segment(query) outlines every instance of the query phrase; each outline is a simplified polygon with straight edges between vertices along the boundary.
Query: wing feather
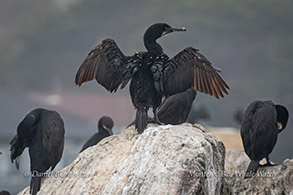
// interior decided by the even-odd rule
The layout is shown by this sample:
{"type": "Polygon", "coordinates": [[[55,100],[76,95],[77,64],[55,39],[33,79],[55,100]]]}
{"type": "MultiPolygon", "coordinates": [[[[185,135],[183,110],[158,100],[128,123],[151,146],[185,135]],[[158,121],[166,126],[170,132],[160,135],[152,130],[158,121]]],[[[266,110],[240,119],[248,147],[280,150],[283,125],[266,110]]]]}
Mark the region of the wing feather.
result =
{"type": "Polygon", "coordinates": [[[186,48],[164,64],[163,70],[164,84],[164,92],[166,96],[182,92],[191,87],[200,92],[211,95],[217,98],[224,97],[224,94],[228,94],[229,87],[226,83],[220,76],[218,73],[219,69],[213,67],[206,57],[201,54],[198,50],[191,47],[186,48]]]}
{"type": "MultiPolygon", "coordinates": [[[[195,90],[198,91],[198,86],[197,88],[198,84],[197,77],[195,77],[193,85],[195,90]]],[[[192,70],[194,71],[194,75],[196,75],[196,69],[192,70]]]]}
{"type": "Polygon", "coordinates": [[[114,40],[110,39],[105,39],[97,46],[91,51],[81,65],[76,75],[75,80],[76,85],[81,86],[85,82],[90,81],[96,79],[97,82],[106,88],[110,92],[116,91],[120,84],[122,83],[127,66],[129,57],[125,56],[120,50],[114,40]]]}
{"type": "Polygon", "coordinates": [[[210,87],[207,80],[207,75],[205,71],[201,71],[203,72],[202,78],[203,76],[203,81],[206,88],[206,94],[212,95],[210,87]]]}
{"type": "Polygon", "coordinates": [[[198,82],[196,83],[198,84],[197,87],[200,92],[202,92],[202,88],[201,85],[202,87],[199,73],[200,71],[198,67],[196,69],[196,78],[198,82]]]}
{"type": "Polygon", "coordinates": [[[212,80],[211,79],[207,79],[208,82],[212,92],[212,95],[216,97],[217,98],[218,98],[217,95],[216,91],[212,83],[212,80]]]}
{"type": "Polygon", "coordinates": [[[216,80],[217,79],[213,76],[214,77],[211,77],[213,84],[215,88],[216,92],[218,96],[224,97],[222,92],[221,92],[220,88],[217,83],[216,80]]]}

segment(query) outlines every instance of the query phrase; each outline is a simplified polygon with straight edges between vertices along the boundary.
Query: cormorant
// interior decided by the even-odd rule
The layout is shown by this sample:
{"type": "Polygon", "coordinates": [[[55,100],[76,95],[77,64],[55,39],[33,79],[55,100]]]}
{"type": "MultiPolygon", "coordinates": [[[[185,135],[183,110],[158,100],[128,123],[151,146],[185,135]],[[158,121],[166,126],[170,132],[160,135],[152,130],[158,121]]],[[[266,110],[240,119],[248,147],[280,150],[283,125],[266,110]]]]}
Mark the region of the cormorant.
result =
{"type": "Polygon", "coordinates": [[[280,105],[274,105],[272,101],[253,101],[248,107],[244,114],[242,122],[241,131],[241,136],[245,152],[249,157],[251,161],[246,171],[245,178],[253,176],[256,172],[259,166],[259,161],[266,157],[267,163],[264,165],[267,166],[272,165],[269,159],[269,155],[272,151],[276,143],[278,135],[282,130],[286,127],[289,115],[288,110],[284,106],[280,105]]]}
{"type": "Polygon", "coordinates": [[[25,117],[20,123],[17,128],[17,133],[10,142],[11,160],[12,164],[15,159],[16,166],[18,170],[19,167],[18,158],[23,152],[26,147],[30,148],[29,149],[29,153],[31,165],[31,170],[32,176],[30,184],[30,192],[34,195],[40,190],[41,180],[44,173],[51,167],[52,171],[60,160],[63,152],[64,144],[64,123],[60,115],[55,111],[38,108],[28,113],[25,117]]]}
{"type": "Polygon", "coordinates": [[[130,93],[133,105],[136,109],[136,115],[135,124],[140,134],[147,126],[147,111],[152,106],[155,120],[159,123],[157,116],[156,110],[160,104],[163,96],[167,97],[184,91],[192,87],[197,91],[207,94],[215,96],[216,98],[223,97],[223,93],[228,94],[227,90],[229,87],[219,75],[220,70],[213,67],[206,57],[201,54],[198,50],[191,47],[186,48],[171,59],[164,53],[162,47],[155,41],[159,38],[169,33],[177,31],[186,31],[186,28],[173,28],[169,25],[164,23],[157,23],[150,26],[146,31],[143,38],[147,52],[138,52],[131,56],[125,56],[118,47],[113,39],[106,39],[90,52],[80,67],[76,75],[75,80],[76,85],[81,86],[83,83],[94,79],[109,91],[114,93],[119,87],[123,89],[131,78],[130,89],[130,93]]]}
{"type": "MultiPolygon", "coordinates": [[[[189,88],[189,89],[183,92],[176,94],[170,96],[164,100],[161,104],[158,109],[157,114],[159,121],[163,123],[163,124],[167,124],[178,125],[183,123],[186,122],[188,116],[193,102],[195,98],[197,93],[193,88],[189,88]]],[[[152,118],[148,117],[148,123],[153,123],[156,121],[152,118]]],[[[134,120],[128,127],[136,123],[134,120]]]]}
{"type": "Polygon", "coordinates": [[[183,123],[186,122],[188,116],[193,102],[195,98],[197,93],[193,88],[189,88],[184,92],[179,93],[171,96],[166,99],[165,100],[158,109],[158,112],[157,112],[159,120],[163,123],[166,124],[178,125],[183,123]]]}
{"type": "Polygon", "coordinates": [[[88,148],[89,147],[96,145],[99,142],[106,137],[113,135],[112,129],[114,125],[114,124],[113,120],[109,117],[108,116],[105,116],[101,117],[98,123],[98,133],[95,133],[83,146],[80,152],[81,152],[88,148]]]}
{"type": "Polygon", "coordinates": [[[0,191],[0,195],[9,195],[11,194],[7,191],[5,190],[1,190],[3,191],[0,191]]]}

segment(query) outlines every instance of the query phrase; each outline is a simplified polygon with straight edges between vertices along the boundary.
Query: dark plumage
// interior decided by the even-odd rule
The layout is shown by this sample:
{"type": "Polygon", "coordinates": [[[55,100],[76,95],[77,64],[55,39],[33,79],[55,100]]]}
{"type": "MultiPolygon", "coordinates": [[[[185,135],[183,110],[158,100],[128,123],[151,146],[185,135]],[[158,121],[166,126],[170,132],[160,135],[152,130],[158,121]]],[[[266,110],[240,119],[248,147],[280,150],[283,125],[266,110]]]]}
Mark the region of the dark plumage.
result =
{"type": "MultiPolygon", "coordinates": [[[[159,107],[158,110],[157,114],[159,121],[163,123],[163,124],[167,124],[178,125],[183,123],[186,122],[188,116],[193,102],[196,96],[196,91],[191,88],[183,92],[172,95],[164,100],[159,107]]],[[[148,117],[148,123],[153,123],[156,121],[152,118],[148,117]]],[[[128,127],[135,124],[134,120],[128,127]]]]}
{"type": "Polygon", "coordinates": [[[271,165],[269,159],[269,155],[272,151],[277,141],[277,137],[280,132],[286,127],[289,115],[288,110],[284,106],[278,105],[274,105],[272,101],[253,101],[248,107],[243,117],[241,129],[241,136],[244,148],[246,153],[249,157],[251,161],[247,169],[245,177],[249,177],[253,176],[256,172],[259,166],[259,161],[266,157],[267,163],[266,165],[271,165]]]}
{"type": "Polygon", "coordinates": [[[196,91],[191,88],[184,92],[172,95],[165,100],[159,108],[158,111],[158,117],[161,122],[165,124],[169,124],[176,125],[186,122],[188,116],[193,102],[196,96],[196,91]]]}
{"type": "Polygon", "coordinates": [[[63,121],[61,117],[57,112],[39,108],[32,111],[28,114],[25,117],[20,123],[17,128],[17,135],[14,136],[10,143],[11,159],[11,163],[16,159],[16,164],[17,170],[19,167],[18,158],[23,152],[26,147],[30,148],[29,149],[29,153],[31,165],[31,173],[39,173],[32,176],[30,186],[30,191],[33,195],[37,194],[40,189],[42,174],[48,170],[51,166],[52,171],[60,160],[62,156],[64,144],[64,133],[65,133],[63,121]]]}
{"type": "Polygon", "coordinates": [[[3,191],[0,191],[0,195],[9,195],[11,194],[7,191],[5,190],[1,190],[3,191]]]}
{"type": "Polygon", "coordinates": [[[150,26],[146,31],[144,35],[144,42],[147,52],[138,52],[131,56],[125,56],[120,50],[113,39],[106,39],[90,52],[80,67],[76,75],[75,80],[76,85],[80,86],[85,82],[95,79],[100,84],[106,88],[109,92],[115,92],[119,87],[124,88],[131,78],[130,89],[130,93],[133,105],[137,109],[135,124],[140,134],[147,126],[147,110],[152,107],[156,122],[158,122],[156,110],[160,104],[163,96],[168,97],[171,95],[183,92],[189,88],[193,88],[194,90],[215,96],[216,98],[223,97],[223,93],[228,94],[227,90],[229,87],[218,74],[219,70],[213,67],[209,61],[196,49],[189,47],[186,48],[171,59],[164,53],[162,47],[155,41],[159,38],[169,33],[177,31],[185,31],[185,28],[178,29],[170,27],[167,23],[157,23],[150,26]]]}
{"type": "Polygon", "coordinates": [[[113,120],[110,117],[104,116],[102,117],[101,117],[98,123],[98,133],[95,133],[83,146],[80,152],[81,152],[88,148],[89,147],[96,145],[99,142],[106,137],[113,135],[112,129],[114,125],[114,124],[113,120]]]}

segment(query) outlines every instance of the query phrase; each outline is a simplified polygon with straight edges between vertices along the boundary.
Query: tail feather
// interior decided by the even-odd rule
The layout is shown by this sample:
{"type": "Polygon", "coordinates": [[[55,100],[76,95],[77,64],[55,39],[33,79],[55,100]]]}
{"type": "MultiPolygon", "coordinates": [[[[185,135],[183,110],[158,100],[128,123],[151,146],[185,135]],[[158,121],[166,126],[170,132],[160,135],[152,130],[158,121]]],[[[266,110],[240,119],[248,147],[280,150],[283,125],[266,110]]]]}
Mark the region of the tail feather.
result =
{"type": "Polygon", "coordinates": [[[19,169],[19,157],[23,152],[25,148],[25,145],[22,140],[19,139],[17,135],[15,135],[11,141],[10,144],[11,145],[10,149],[11,153],[10,156],[12,164],[13,163],[15,159],[16,161],[16,168],[19,169]]]}
{"type": "Polygon", "coordinates": [[[140,134],[143,133],[144,129],[146,129],[148,121],[147,110],[147,109],[146,109],[141,108],[137,109],[135,122],[135,126],[138,131],[140,134]]]}
{"type": "Polygon", "coordinates": [[[40,190],[41,182],[41,178],[43,177],[33,176],[32,175],[30,186],[30,194],[34,195],[38,194],[36,193],[40,190]]]}
{"type": "Polygon", "coordinates": [[[245,174],[245,178],[251,178],[256,173],[259,166],[259,161],[257,161],[251,160],[249,165],[247,169],[245,174]]]}

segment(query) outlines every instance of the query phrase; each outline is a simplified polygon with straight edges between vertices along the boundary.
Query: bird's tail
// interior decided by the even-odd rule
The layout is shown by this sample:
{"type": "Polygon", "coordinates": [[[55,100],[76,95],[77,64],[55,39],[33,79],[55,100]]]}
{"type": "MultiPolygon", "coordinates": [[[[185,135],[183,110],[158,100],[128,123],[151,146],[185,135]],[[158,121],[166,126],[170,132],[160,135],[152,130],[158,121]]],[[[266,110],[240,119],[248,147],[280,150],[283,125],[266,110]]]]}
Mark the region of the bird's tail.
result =
{"type": "Polygon", "coordinates": [[[249,165],[246,171],[245,176],[244,178],[248,178],[252,177],[256,173],[259,166],[259,161],[257,161],[251,160],[249,165]]]}
{"type": "Polygon", "coordinates": [[[141,107],[137,109],[136,113],[135,126],[138,131],[140,134],[143,133],[144,129],[146,129],[148,121],[147,111],[149,110],[145,107],[141,107]]]}
{"type": "Polygon", "coordinates": [[[34,195],[38,194],[36,193],[40,190],[41,182],[41,178],[43,177],[37,176],[32,176],[30,186],[30,194],[34,195]]]}
{"type": "Polygon", "coordinates": [[[19,139],[18,135],[17,136],[16,134],[10,142],[11,148],[10,146],[11,155],[10,153],[11,162],[13,163],[15,159],[16,168],[19,169],[19,162],[18,158],[23,152],[25,148],[25,146],[24,142],[20,139],[19,139]]]}

